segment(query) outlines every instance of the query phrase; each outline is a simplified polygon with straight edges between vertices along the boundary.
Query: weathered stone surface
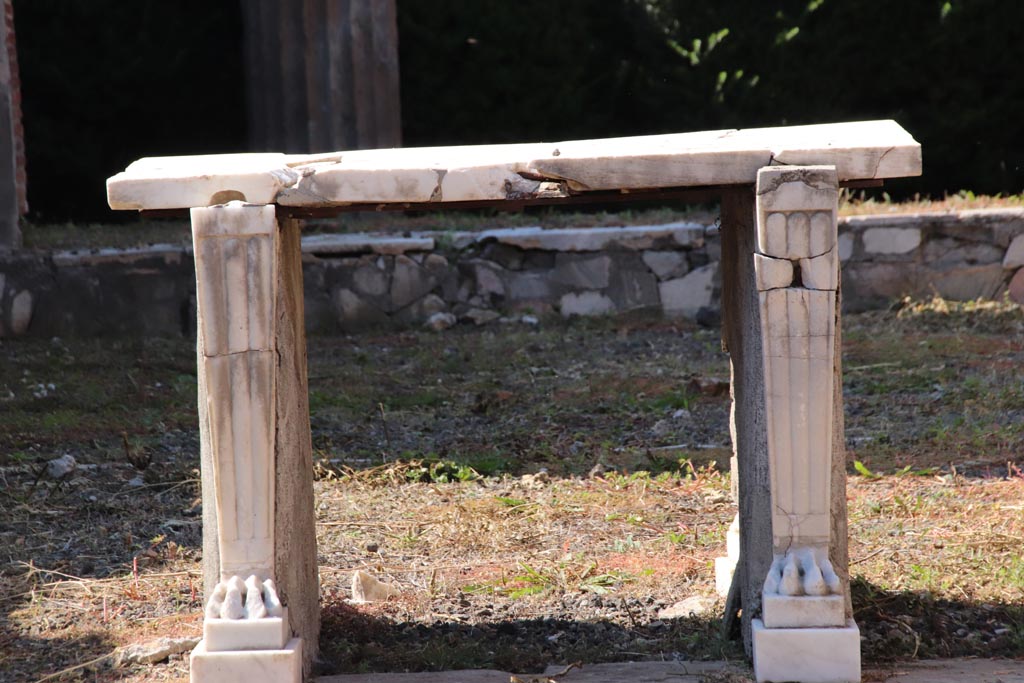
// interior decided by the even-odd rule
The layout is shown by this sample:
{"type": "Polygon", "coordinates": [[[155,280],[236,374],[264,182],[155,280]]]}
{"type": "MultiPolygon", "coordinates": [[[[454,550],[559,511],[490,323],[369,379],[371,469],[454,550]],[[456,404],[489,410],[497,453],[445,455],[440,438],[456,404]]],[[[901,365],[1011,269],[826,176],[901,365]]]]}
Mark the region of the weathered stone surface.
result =
{"type": "Polygon", "coordinates": [[[588,255],[566,254],[558,253],[556,257],[554,270],[549,275],[555,281],[576,289],[593,290],[603,289],[608,286],[611,266],[611,259],[607,254],[595,255],[588,255]]]}
{"type": "Polygon", "coordinates": [[[903,254],[913,251],[921,244],[921,232],[920,228],[882,227],[875,227],[864,230],[861,237],[865,252],[871,254],[903,254]]]}
{"type": "Polygon", "coordinates": [[[666,314],[675,315],[694,316],[701,307],[707,306],[711,303],[715,277],[717,272],[717,264],[710,264],[695,270],[680,278],[658,283],[662,309],[666,314]]]}
{"type": "Polygon", "coordinates": [[[1014,275],[1011,279],[1008,288],[1008,292],[1010,299],[1019,304],[1024,306],[1024,267],[1021,267],[1014,275]]]}
{"type": "Polygon", "coordinates": [[[1014,237],[1006,251],[1002,264],[1003,268],[1010,269],[1016,268],[1024,266],[1024,234],[1014,237]]]}
{"type": "Polygon", "coordinates": [[[687,273],[689,268],[685,255],[678,251],[645,251],[642,256],[644,262],[660,281],[681,277],[687,273]]]}
{"type": "Polygon", "coordinates": [[[575,315],[584,316],[592,316],[608,314],[616,310],[614,302],[606,296],[597,292],[589,291],[580,293],[570,293],[563,295],[560,301],[560,312],[565,317],[570,317],[575,315]]]}
{"type": "Polygon", "coordinates": [[[27,332],[31,323],[33,312],[33,297],[31,292],[27,290],[22,290],[13,296],[11,301],[10,316],[10,327],[14,335],[22,335],[27,332]]]}
{"type": "Polygon", "coordinates": [[[645,188],[751,184],[758,169],[772,164],[805,166],[819,164],[836,166],[840,180],[918,175],[921,170],[921,146],[894,121],[870,121],[821,125],[718,131],[534,144],[364,150],[311,155],[264,154],[150,158],[137,161],[107,182],[108,202],[115,209],[150,209],[207,206],[233,200],[294,206],[323,206],[358,203],[436,203],[481,200],[519,200],[547,192],[551,196],[564,196],[568,190],[628,190],[645,188]]]}

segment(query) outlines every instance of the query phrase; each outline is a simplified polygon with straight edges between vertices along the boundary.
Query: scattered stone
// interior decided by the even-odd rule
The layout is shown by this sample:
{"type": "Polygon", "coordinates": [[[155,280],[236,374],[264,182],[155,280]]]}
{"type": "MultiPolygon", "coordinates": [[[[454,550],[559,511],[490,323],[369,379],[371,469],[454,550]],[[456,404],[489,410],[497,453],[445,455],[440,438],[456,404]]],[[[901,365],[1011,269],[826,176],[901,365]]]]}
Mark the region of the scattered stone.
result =
{"type": "Polygon", "coordinates": [[[165,660],[174,655],[192,651],[200,641],[200,637],[168,638],[164,637],[147,643],[130,645],[120,649],[116,658],[118,665],[139,664],[154,664],[165,660]]]}
{"type": "Polygon", "coordinates": [[[867,253],[878,254],[905,254],[914,250],[921,244],[921,230],[917,228],[876,227],[864,230],[862,237],[862,242],[867,253]]]}
{"type": "Polygon", "coordinates": [[[714,598],[702,596],[691,596],[668,607],[661,609],[658,613],[658,619],[670,619],[685,618],[693,616],[700,616],[710,610],[715,606],[716,602],[714,598]]]}
{"type": "Polygon", "coordinates": [[[442,331],[455,325],[457,321],[456,316],[447,312],[438,312],[431,315],[425,323],[425,327],[434,331],[442,331]]]}
{"type": "Polygon", "coordinates": [[[574,315],[585,316],[594,316],[607,314],[615,311],[615,304],[610,298],[598,292],[582,292],[563,295],[560,301],[560,309],[562,316],[567,318],[574,315]]]}
{"type": "Polygon", "coordinates": [[[145,486],[144,478],[140,475],[138,475],[129,480],[126,484],[129,488],[140,488],[145,486]]]}
{"type": "Polygon", "coordinates": [[[365,550],[369,553],[377,553],[379,549],[379,545],[376,543],[370,543],[365,546],[365,550]]]}
{"type": "Polygon", "coordinates": [[[539,319],[537,316],[528,314],[520,317],[520,322],[526,325],[533,326],[539,325],[539,319]]]}
{"type": "Polygon", "coordinates": [[[481,326],[502,318],[498,312],[491,310],[476,308],[470,308],[459,316],[460,319],[468,321],[478,326],[481,326]]]}
{"type": "Polygon", "coordinates": [[[397,596],[401,594],[400,588],[382,582],[370,574],[360,569],[353,573],[351,590],[353,603],[363,603],[383,601],[393,596],[397,596]]]}
{"type": "Polygon", "coordinates": [[[10,327],[14,335],[21,335],[27,332],[32,319],[33,307],[33,298],[31,292],[24,290],[14,296],[11,302],[10,315],[10,327]]]}
{"type": "Polygon", "coordinates": [[[543,468],[536,473],[524,474],[521,478],[521,484],[527,488],[542,488],[549,480],[549,476],[547,470],[543,468]]]}
{"type": "Polygon", "coordinates": [[[46,467],[47,475],[52,479],[63,479],[75,469],[76,465],[76,461],[74,457],[68,453],[55,459],[48,461],[46,467]]]}

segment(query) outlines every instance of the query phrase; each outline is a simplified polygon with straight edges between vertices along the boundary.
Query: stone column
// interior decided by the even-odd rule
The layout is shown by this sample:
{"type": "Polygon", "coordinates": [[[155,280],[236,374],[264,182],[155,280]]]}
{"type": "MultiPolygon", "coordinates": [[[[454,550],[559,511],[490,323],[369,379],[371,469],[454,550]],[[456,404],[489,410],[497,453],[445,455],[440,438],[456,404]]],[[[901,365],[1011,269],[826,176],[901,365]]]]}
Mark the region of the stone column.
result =
{"type": "Polygon", "coordinates": [[[306,394],[301,272],[297,224],[276,219],[275,207],[235,203],[191,210],[197,282],[199,389],[204,505],[204,570],[207,580],[204,637],[191,656],[191,680],[195,683],[301,681],[304,665],[315,651],[318,623],[309,426],[306,394]]]}
{"type": "Polygon", "coordinates": [[[846,682],[860,680],[859,631],[847,612],[848,585],[836,574],[831,559],[833,438],[838,284],[837,219],[838,181],[834,166],[787,167],[779,166],[760,169],[756,187],[757,252],[752,255],[758,296],[764,372],[764,399],[770,493],[773,560],[762,585],[762,618],[752,622],[754,669],[758,681],[846,682]]]}

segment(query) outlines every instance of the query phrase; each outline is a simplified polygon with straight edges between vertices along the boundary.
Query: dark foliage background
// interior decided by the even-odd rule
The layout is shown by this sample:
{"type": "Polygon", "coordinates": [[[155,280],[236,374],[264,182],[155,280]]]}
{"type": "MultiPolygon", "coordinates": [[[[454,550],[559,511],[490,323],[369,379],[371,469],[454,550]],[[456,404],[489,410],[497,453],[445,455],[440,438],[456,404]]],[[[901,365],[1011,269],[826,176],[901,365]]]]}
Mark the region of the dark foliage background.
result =
{"type": "MultiPolygon", "coordinates": [[[[952,193],[964,188],[980,193],[1019,193],[1024,185],[1024,4],[1011,0],[779,0],[559,0],[398,0],[403,124],[406,145],[520,141],[887,118],[895,118],[924,145],[925,177],[888,185],[893,195],[952,193]]],[[[246,145],[238,0],[88,0],[15,0],[29,162],[30,199],[36,219],[105,219],[102,180],[139,156],[239,151],[246,145]]]]}

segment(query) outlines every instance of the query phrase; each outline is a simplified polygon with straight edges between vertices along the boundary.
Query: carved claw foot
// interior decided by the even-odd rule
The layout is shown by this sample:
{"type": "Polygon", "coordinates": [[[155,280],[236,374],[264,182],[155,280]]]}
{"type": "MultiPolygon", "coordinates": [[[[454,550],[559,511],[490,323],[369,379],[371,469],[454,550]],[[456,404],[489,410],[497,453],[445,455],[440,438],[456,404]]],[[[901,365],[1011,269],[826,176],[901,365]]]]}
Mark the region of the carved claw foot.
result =
{"type": "Polygon", "coordinates": [[[763,591],[766,594],[776,594],[790,596],[822,596],[841,593],[841,584],[827,556],[827,549],[804,547],[791,550],[782,555],[777,555],[766,578],[763,591]]]}
{"type": "Polygon", "coordinates": [[[242,578],[236,575],[225,581],[218,583],[206,607],[205,616],[209,619],[261,619],[267,617],[282,617],[283,607],[277,594],[273,580],[267,579],[261,583],[254,574],[243,582],[242,578]]]}

